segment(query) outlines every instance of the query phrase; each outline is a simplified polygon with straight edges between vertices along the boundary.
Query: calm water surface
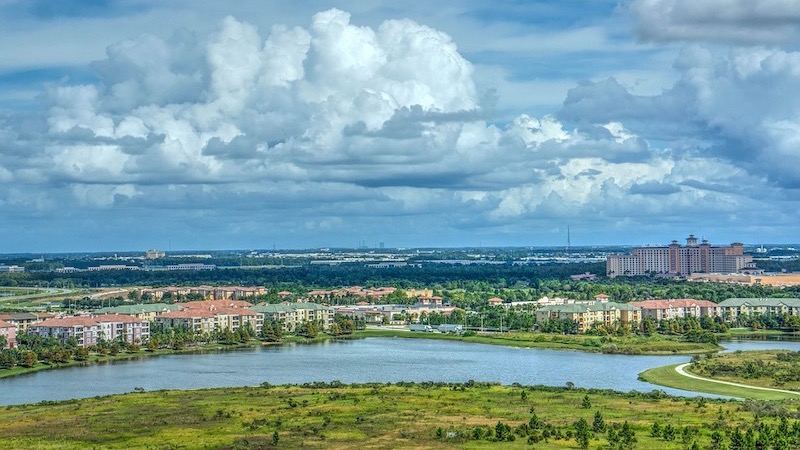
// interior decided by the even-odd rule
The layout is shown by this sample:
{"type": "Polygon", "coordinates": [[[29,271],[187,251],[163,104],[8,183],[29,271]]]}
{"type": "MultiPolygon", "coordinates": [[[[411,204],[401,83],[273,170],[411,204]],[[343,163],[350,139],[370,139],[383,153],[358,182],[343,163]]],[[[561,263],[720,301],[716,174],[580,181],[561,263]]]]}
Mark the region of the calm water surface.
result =
{"type": "MultiPolygon", "coordinates": [[[[469,380],[488,381],[511,384],[563,386],[570,381],[579,387],[612,389],[621,391],[661,389],[671,394],[693,396],[698,393],[660,387],[637,380],[637,375],[648,368],[690,361],[690,356],[643,356],[607,355],[569,351],[509,348],[500,346],[433,340],[390,338],[368,338],[307,345],[290,345],[200,354],[172,355],[47,371],[0,380],[0,405],[16,404],[89,397],[130,392],[137,388],[148,390],[205,388],[256,385],[266,381],[272,384],[282,384],[337,380],[347,383],[417,381],[465,382],[469,380]]],[[[789,349],[800,352],[800,342],[782,341],[731,341],[723,344],[729,350],[789,349]]]]}

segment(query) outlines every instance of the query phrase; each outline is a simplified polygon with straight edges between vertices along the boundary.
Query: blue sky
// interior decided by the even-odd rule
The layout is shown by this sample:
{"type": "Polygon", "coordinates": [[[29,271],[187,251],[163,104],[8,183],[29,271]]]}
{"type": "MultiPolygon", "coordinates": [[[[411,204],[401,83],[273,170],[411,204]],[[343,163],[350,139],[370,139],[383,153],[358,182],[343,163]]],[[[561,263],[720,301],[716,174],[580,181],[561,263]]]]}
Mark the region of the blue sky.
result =
{"type": "Polygon", "coordinates": [[[0,253],[147,249],[304,248],[384,243],[388,246],[563,245],[570,225],[573,245],[665,243],[694,232],[714,242],[797,243],[800,224],[800,8],[791,0],[462,1],[285,2],[269,1],[0,1],[0,233],[0,253]]]}

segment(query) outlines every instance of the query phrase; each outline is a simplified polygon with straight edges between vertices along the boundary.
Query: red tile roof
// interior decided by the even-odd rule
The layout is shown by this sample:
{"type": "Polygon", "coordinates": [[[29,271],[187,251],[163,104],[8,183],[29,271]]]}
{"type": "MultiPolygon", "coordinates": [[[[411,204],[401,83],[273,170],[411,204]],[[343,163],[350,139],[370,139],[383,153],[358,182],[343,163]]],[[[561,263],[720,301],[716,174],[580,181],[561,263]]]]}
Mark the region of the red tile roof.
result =
{"type": "Polygon", "coordinates": [[[134,316],[123,314],[107,314],[94,317],[97,322],[105,323],[109,322],[114,323],[142,323],[143,320],[134,316]]]}
{"type": "Polygon", "coordinates": [[[215,313],[209,310],[205,309],[186,309],[182,310],[172,311],[159,315],[160,318],[177,319],[210,318],[215,316],[215,313]]]}
{"type": "Polygon", "coordinates": [[[645,309],[661,309],[676,308],[699,307],[716,307],[719,305],[708,300],[685,299],[673,299],[669,300],[649,300],[637,302],[630,302],[629,305],[645,309]]]}
{"type": "Polygon", "coordinates": [[[63,327],[68,328],[80,326],[93,326],[98,324],[98,321],[94,318],[86,316],[74,316],[70,317],[66,317],[49,319],[42,322],[29,325],[32,327],[63,327]]]}
{"type": "Polygon", "coordinates": [[[17,327],[13,324],[0,320],[0,328],[15,328],[17,327]]]}
{"type": "Polygon", "coordinates": [[[225,308],[248,308],[253,306],[253,304],[249,302],[240,300],[209,300],[205,301],[191,301],[178,304],[185,309],[202,309],[209,310],[225,308]]]}

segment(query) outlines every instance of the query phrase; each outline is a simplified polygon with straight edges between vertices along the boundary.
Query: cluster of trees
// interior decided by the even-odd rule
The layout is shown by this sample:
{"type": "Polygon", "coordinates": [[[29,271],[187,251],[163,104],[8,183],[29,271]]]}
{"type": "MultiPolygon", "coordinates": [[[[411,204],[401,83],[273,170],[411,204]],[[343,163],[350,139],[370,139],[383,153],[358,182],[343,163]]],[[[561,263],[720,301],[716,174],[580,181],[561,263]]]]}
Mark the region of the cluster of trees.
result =
{"type": "Polygon", "coordinates": [[[728,376],[747,379],[770,378],[774,380],[777,385],[800,382],[800,352],[787,351],[775,354],[775,360],[769,361],[762,359],[745,358],[741,360],[736,358],[737,354],[720,356],[710,355],[704,358],[697,358],[693,360],[692,370],[711,377],[724,377],[728,376]]]}
{"type": "Polygon", "coordinates": [[[10,349],[3,349],[0,344],[0,369],[10,369],[17,366],[26,367],[33,367],[41,362],[49,364],[62,364],[74,361],[88,361],[90,354],[103,355],[114,355],[124,352],[134,353],[140,351],[140,346],[136,344],[130,344],[120,340],[111,340],[99,339],[97,344],[86,348],[78,345],[77,339],[71,338],[64,343],[52,337],[42,337],[34,334],[22,333],[17,336],[17,347],[10,349]]]}
{"type": "Polygon", "coordinates": [[[749,327],[755,330],[764,329],[792,331],[800,331],[800,317],[785,313],[780,315],[774,314],[766,314],[740,315],[732,322],[734,326],[745,327],[749,327]]]}
{"type": "MultiPolygon", "coordinates": [[[[477,426],[467,429],[447,429],[440,427],[435,430],[435,438],[446,441],[485,440],[496,442],[508,442],[523,438],[531,445],[544,441],[574,441],[578,447],[584,449],[589,448],[592,442],[605,437],[606,444],[600,447],[616,450],[631,450],[637,448],[639,444],[634,428],[626,421],[619,423],[607,423],[601,411],[597,409],[591,421],[581,417],[570,425],[555,426],[545,421],[533,411],[529,421],[514,426],[499,420],[495,426],[477,426]]],[[[728,426],[721,408],[716,422],[696,426],[677,426],[672,423],[662,424],[656,421],[650,425],[650,437],[665,442],[680,442],[685,449],[697,450],[701,448],[713,450],[754,450],[761,449],[788,450],[800,446],[800,421],[796,420],[791,424],[786,414],[780,416],[778,420],[771,423],[759,420],[748,426],[728,426]]]]}
{"type": "Polygon", "coordinates": [[[592,424],[582,417],[570,426],[558,427],[544,421],[534,411],[528,421],[515,426],[510,425],[502,421],[498,421],[494,427],[488,426],[477,426],[467,430],[448,430],[440,427],[436,429],[435,434],[436,438],[442,440],[463,439],[478,440],[486,440],[494,442],[510,442],[520,438],[526,439],[528,444],[535,444],[552,440],[575,441],[580,448],[588,448],[591,439],[604,434],[611,449],[627,450],[635,448],[637,441],[634,430],[627,422],[621,423],[606,424],[601,411],[596,411],[592,424]]]}

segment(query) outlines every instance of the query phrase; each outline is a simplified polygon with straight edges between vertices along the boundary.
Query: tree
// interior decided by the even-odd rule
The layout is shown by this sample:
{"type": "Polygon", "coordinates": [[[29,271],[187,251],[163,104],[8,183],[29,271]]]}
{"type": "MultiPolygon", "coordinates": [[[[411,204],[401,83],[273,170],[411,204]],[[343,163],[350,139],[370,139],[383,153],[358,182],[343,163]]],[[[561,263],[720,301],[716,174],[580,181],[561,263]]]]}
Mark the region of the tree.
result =
{"type": "Polygon", "coordinates": [[[592,427],[592,431],[597,433],[601,433],[605,432],[606,426],[602,414],[599,410],[595,413],[592,427]]]}
{"type": "Polygon", "coordinates": [[[583,398],[581,406],[584,409],[590,409],[592,405],[587,393],[583,398]]]}
{"type": "Polygon", "coordinates": [[[589,441],[591,437],[591,432],[588,423],[585,419],[581,418],[581,419],[574,423],[575,435],[575,439],[580,448],[585,449],[589,447],[589,441]]]}
{"type": "Polygon", "coordinates": [[[4,349],[8,344],[8,341],[6,336],[2,335],[0,335],[0,349],[4,349]]]}
{"type": "Polygon", "coordinates": [[[655,320],[649,317],[645,317],[641,322],[642,332],[645,336],[651,336],[656,333],[657,329],[657,325],[655,320]]]}
{"type": "Polygon", "coordinates": [[[312,339],[316,337],[319,331],[317,323],[313,321],[306,321],[302,323],[297,332],[297,334],[307,338],[312,339]]]}
{"type": "Polygon", "coordinates": [[[21,366],[28,368],[35,366],[38,362],[37,358],[36,353],[32,351],[27,350],[22,353],[22,359],[20,363],[21,366]]]}
{"type": "Polygon", "coordinates": [[[626,450],[629,450],[635,448],[637,441],[635,433],[630,425],[625,421],[619,434],[620,438],[620,447],[626,450]]]}

